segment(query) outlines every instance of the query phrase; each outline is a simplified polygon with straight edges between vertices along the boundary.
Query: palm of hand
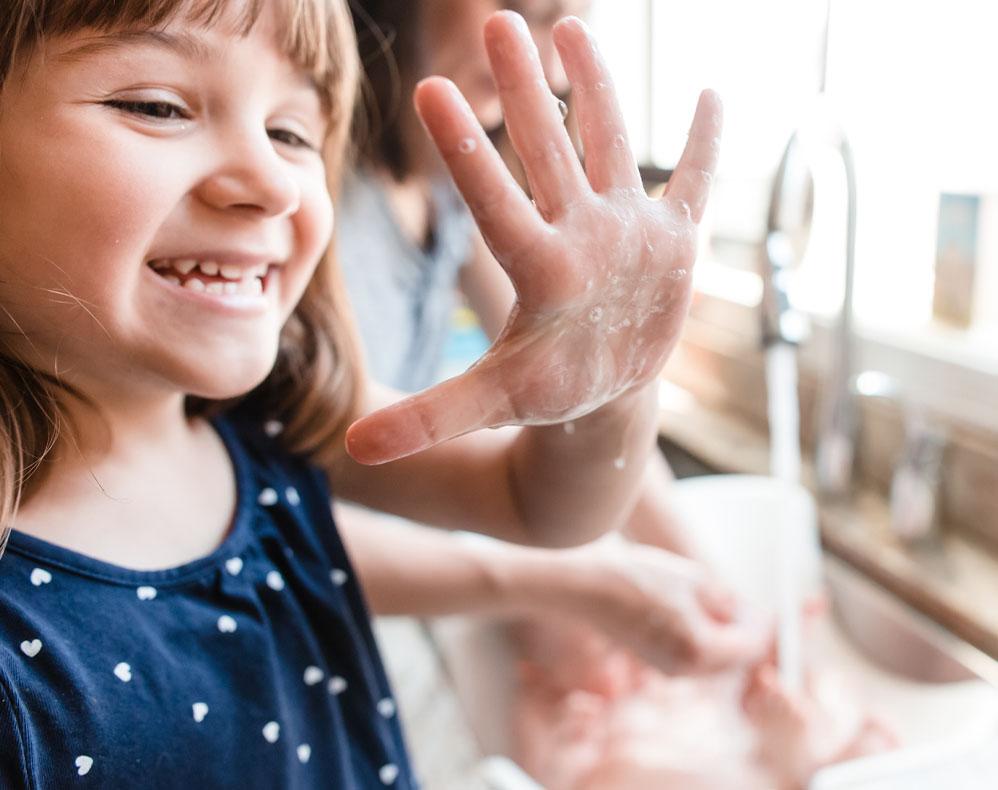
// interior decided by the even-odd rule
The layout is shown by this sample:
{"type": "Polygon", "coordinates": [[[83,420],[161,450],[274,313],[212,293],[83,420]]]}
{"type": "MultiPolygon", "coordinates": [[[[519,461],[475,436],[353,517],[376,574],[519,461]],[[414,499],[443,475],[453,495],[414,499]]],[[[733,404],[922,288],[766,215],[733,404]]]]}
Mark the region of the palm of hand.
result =
{"type": "Polygon", "coordinates": [[[586,154],[585,171],[578,161],[546,83],[525,25],[515,14],[499,13],[486,26],[486,41],[511,140],[524,165],[535,204],[519,189],[453,84],[439,78],[423,81],[416,93],[417,108],[486,239],[516,289],[517,301],[506,327],[488,353],[466,373],[360,420],[348,432],[348,450],[361,463],[379,463],[408,455],[472,430],[508,424],[549,424],[577,418],[656,377],[677,339],[690,297],[690,273],[695,256],[695,224],[701,218],[717,156],[721,106],[713,93],[703,93],[686,148],[663,200],[649,200],[643,191],[608,74],[587,31],[578,20],[562,20],[554,34],[577,104],[586,154]]]}

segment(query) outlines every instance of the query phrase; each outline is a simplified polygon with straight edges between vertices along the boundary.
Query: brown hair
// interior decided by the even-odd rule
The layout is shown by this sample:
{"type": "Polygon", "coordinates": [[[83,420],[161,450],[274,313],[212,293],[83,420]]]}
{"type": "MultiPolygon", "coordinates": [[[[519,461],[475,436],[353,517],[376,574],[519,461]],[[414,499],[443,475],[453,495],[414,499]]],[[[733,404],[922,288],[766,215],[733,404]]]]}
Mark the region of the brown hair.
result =
{"type": "MultiPolygon", "coordinates": [[[[282,330],[277,362],[265,381],[245,397],[224,403],[189,397],[187,407],[191,414],[219,413],[243,401],[252,401],[254,408],[285,423],[283,438],[289,450],[307,455],[327,468],[342,450],[345,427],[359,413],[362,383],[360,353],[344,288],[331,243],[296,308],[282,330]]],[[[79,395],[55,376],[28,367],[9,353],[0,340],[0,556],[19,502],[60,435],[70,427],[58,399],[79,395]]],[[[331,194],[335,194],[338,177],[343,167],[359,69],[352,25],[343,0],[272,0],[282,4],[283,44],[288,55],[313,78],[331,115],[330,132],[323,149],[331,194]]],[[[18,63],[45,38],[89,28],[106,31],[163,26],[181,15],[205,27],[219,22],[230,0],[6,0],[0,24],[0,90],[18,63]]],[[[241,35],[251,30],[267,0],[246,0],[237,21],[241,35]]]]}
{"type": "Polygon", "coordinates": [[[403,181],[417,168],[413,153],[405,138],[406,126],[414,112],[408,99],[418,82],[425,74],[426,68],[423,57],[424,43],[421,39],[423,8],[423,0],[351,0],[350,5],[356,31],[359,52],[364,71],[362,101],[358,102],[353,124],[358,156],[361,162],[369,166],[386,168],[396,181],[403,181]]]}

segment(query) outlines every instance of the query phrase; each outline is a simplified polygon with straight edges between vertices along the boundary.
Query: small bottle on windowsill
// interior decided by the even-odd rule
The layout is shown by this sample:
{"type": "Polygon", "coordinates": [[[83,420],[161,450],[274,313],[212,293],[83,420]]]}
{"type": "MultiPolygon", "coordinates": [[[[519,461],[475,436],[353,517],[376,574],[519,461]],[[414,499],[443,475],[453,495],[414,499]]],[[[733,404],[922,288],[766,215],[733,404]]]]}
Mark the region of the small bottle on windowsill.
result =
{"type": "Polygon", "coordinates": [[[941,193],[939,201],[934,290],[933,295],[933,315],[937,320],[963,328],[969,327],[973,321],[975,282],[977,272],[980,246],[981,196],[969,194],[941,193]]]}

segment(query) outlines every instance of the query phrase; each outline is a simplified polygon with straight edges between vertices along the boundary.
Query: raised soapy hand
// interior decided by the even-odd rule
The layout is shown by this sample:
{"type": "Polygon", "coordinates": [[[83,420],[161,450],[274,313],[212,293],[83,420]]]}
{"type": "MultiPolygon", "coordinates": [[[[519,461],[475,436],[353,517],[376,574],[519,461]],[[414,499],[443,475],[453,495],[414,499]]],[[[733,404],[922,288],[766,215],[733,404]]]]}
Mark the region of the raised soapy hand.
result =
{"type": "Polygon", "coordinates": [[[493,252],[514,285],[517,298],[506,327],[488,352],[463,374],[357,421],[347,434],[347,450],[360,463],[381,463],[407,456],[464,433],[509,424],[552,424],[574,419],[655,378],[676,343],[688,307],[696,245],[696,226],[702,216],[718,155],[721,114],[719,98],[708,90],[701,95],[684,152],[661,200],[645,196],[610,77],[587,28],[576,18],[561,20],[553,31],[569,79],[581,129],[586,168],[578,160],[523,19],[511,12],[499,12],[486,23],[485,40],[511,140],[528,176],[533,203],[515,182],[457,89],[444,78],[430,78],[417,86],[416,107],[493,252]]]}

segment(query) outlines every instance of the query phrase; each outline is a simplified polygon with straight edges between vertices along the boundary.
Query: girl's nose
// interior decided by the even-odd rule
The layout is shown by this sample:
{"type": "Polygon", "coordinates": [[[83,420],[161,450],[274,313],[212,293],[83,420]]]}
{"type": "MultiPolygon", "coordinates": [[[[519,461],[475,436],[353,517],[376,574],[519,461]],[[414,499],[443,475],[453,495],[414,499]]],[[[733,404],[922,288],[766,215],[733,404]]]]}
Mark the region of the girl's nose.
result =
{"type": "Polygon", "coordinates": [[[276,152],[269,137],[261,134],[261,139],[245,140],[240,144],[234,144],[230,141],[223,141],[224,162],[200,186],[201,197],[207,204],[220,209],[243,209],[268,217],[288,216],[294,214],[300,206],[301,190],[288,165],[276,152]]]}

